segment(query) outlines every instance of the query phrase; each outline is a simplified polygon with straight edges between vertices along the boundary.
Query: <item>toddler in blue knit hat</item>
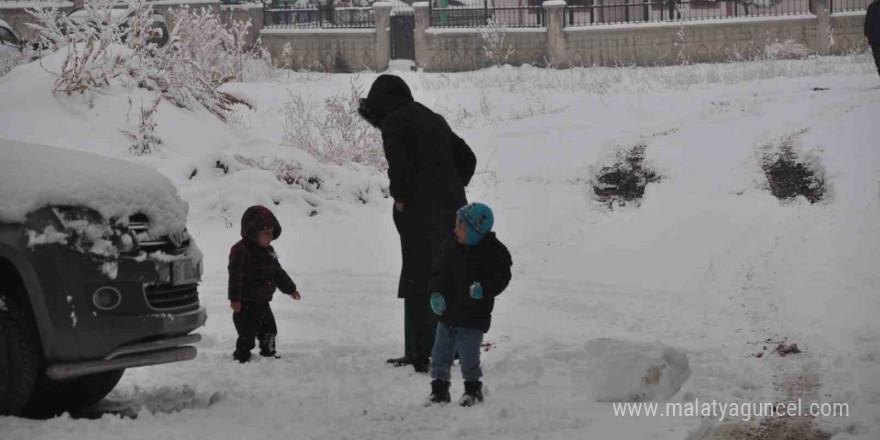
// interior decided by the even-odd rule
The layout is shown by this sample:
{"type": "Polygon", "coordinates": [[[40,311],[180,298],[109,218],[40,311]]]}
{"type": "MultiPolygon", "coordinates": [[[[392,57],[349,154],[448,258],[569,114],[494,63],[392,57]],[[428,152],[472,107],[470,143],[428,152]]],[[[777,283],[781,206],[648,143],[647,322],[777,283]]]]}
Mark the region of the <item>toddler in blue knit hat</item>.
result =
{"type": "Polygon", "coordinates": [[[489,330],[495,298],[507,287],[511,278],[510,270],[512,263],[510,253],[491,230],[494,222],[492,210],[483,203],[471,203],[458,210],[453,234],[445,241],[442,252],[435,261],[431,282],[431,308],[439,317],[431,359],[432,392],[429,398],[431,403],[450,403],[450,372],[455,352],[459,356],[465,391],[459,402],[462,406],[470,406],[483,401],[481,376],[480,349],[484,334],[489,330]]]}

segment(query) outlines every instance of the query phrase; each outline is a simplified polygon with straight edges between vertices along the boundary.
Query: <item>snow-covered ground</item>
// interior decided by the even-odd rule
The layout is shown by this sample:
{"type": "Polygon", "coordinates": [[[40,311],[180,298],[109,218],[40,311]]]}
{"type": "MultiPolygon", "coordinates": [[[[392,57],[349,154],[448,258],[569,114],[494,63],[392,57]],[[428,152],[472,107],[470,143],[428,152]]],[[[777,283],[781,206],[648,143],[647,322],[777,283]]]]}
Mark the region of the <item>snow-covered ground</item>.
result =
{"type": "Polygon", "coordinates": [[[272,81],[231,85],[227,90],[254,103],[254,110],[240,109],[227,125],[205,112],[190,112],[162,103],[155,122],[164,146],[152,155],[131,157],[126,134],[148,92],[117,89],[77,96],[52,95],[52,75],[35,63],[17,68],[0,80],[0,137],[93,152],[151,166],[169,177],[190,206],[188,226],[205,255],[206,271],[200,292],[209,316],[195,361],[129,370],[99,410],[109,412],[96,420],[66,416],[44,421],[0,417],[0,438],[7,439],[162,439],[193,438],[328,439],[493,438],[516,439],[702,439],[718,423],[709,417],[615,417],[611,403],[598,402],[597,382],[615,366],[594,358],[596,338],[610,338],[657,351],[659,342],[685,353],[692,374],[671,401],[778,402],[802,395],[820,402],[849,404],[850,416],[818,418],[818,425],[837,439],[878,439],[880,430],[880,262],[880,82],[868,57],[860,56],[659,68],[578,69],[553,71],[524,67],[455,74],[398,73],[411,85],[416,99],[443,113],[478,155],[478,172],[467,191],[470,200],[487,202],[496,212],[496,231],[514,254],[514,280],[497,303],[484,360],[487,403],[473,408],[424,406],[429,377],[383,364],[386,358],[402,354],[403,303],[395,298],[400,255],[384,178],[378,173],[319,164],[306,154],[280,145],[287,91],[310,98],[318,109],[326,96],[349,92],[352,81],[366,91],[376,75],[284,74],[272,81]],[[239,365],[230,359],[235,337],[225,290],[227,250],[237,239],[240,213],[256,202],[272,208],[285,230],[274,246],[304,296],[298,303],[279,295],[273,303],[278,322],[280,359],[239,365]],[[648,186],[642,205],[609,209],[593,199],[589,177],[619,150],[646,143],[646,160],[664,179],[648,186]],[[830,190],[825,201],[811,206],[805,199],[783,204],[770,195],[761,168],[762,152],[779,147],[785,138],[798,154],[819,162],[830,190]],[[320,188],[286,184],[277,177],[284,164],[323,180],[320,188]],[[769,340],[797,343],[803,353],[784,357],[774,354],[769,340]]]}

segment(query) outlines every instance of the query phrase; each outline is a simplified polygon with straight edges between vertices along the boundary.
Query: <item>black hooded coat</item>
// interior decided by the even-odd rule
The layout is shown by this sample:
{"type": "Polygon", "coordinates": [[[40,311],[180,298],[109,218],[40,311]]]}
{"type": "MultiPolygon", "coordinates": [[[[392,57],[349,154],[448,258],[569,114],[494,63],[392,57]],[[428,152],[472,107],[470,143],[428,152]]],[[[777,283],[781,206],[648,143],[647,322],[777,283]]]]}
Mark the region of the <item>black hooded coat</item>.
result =
{"type": "Polygon", "coordinates": [[[393,219],[400,237],[403,261],[398,291],[398,298],[427,298],[433,257],[440,253],[445,238],[452,233],[457,209],[467,204],[464,188],[473,176],[476,165],[476,157],[467,144],[451,130],[444,118],[414,100],[406,83],[398,77],[391,75],[381,75],[373,84],[367,98],[361,101],[360,114],[370,123],[381,130],[385,155],[389,166],[390,193],[396,203],[405,203],[402,211],[393,210],[393,219]]]}
{"type": "Polygon", "coordinates": [[[870,45],[875,46],[880,45],[880,1],[875,0],[867,7],[866,16],[864,24],[864,34],[867,38],[870,45]]]}

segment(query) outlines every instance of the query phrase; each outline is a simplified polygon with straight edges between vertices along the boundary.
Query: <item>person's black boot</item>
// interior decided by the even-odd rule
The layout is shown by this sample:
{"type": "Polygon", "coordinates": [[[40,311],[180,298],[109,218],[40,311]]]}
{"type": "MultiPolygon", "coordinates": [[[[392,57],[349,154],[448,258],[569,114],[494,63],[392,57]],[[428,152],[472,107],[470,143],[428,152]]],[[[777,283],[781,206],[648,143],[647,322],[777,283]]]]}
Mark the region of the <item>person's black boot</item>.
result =
{"type": "Polygon", "coordinates": [[[464,381],[465,391],[460,400],[459,404],[464,407],[469,407],[479,403],[483,402],[482,383],[479,381],[464,381]]]}
{"type": "Polygon", "coordinates": [[[409,355],[405,355],[405,356],[397,358],[391,358],[386,360],[386,363],[392,364],[396,367],[400,367],[412,364],[413,357],[409,355]]]}
{"type": "Polygon", "coordinates": [[[414,369],[417,373],[428,373],[430,365],[430,359],[427,357],[413,357],[411,364],[413,365],[414,369]]]}
{"type": "Polygon", "coordinates": [[[249,352],[241,352],[237,350],[233,352],[233,359],[243,364],[249,361],[251,357],[251,353],[249,352]]]}
{"type": "Polygon", "coordinates": [[[444,380],[436,379],[431,382],[431,387],[432,391],[429,397],[429,404],[438,403],[442,404],[449,403],[451,399],[449,391],[450,386],[450,382],[444,380]]]}
{"type": "Polygon", "coordinates": [[[280,359],[281,357],[277,355],[278,354],[274,351],[263,351],[261,350],[259,354],[263,357],[271,358],[276,359],[280,359]]]}

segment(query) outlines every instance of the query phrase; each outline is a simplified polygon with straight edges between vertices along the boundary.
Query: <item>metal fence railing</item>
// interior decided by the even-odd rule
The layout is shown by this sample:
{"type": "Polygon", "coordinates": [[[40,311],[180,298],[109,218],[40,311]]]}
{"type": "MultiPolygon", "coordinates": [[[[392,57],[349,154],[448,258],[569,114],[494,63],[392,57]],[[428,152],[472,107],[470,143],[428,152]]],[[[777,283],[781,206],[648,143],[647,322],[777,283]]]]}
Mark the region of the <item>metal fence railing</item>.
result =
{"type": "Polygon", "coordinates": [[[837,12],[846,12],[865,11],[872,1],[873,0],[828,0],[828,8],[832,13],[837,12]]]}
{"type": "Polygon", "coordinates": [[[337,8],[325,6],[307,9],[295,8],[286,3],[264,3],[263,9],[264,19],[264,28],[274,29],[287,28],[374,28],[376,24],[375,11],[371,8],[337,8]]]}
{"type": "Polygon", "coordinates": [[[443,8],[438,8],[431,5],[429,11],[431,27],[472,28],[485,28],[490,17],[496,25],[511,28],[537,28],[546,26],[546,13],[543,7],[539,6],[497,7],[491,6],[488,0],[484,0],[482,7],[466,7],[454,6],[443,8]]]}
{"type": "MultiPolygon", "coordinates": [[[[629,23],[644,23],[670,21],[694,21],[741,17],[799,15],[811,13],[810,0],[760,0],[749,2],[738,0],[581,0],[585,3],[566,6],[564,14],[564,22],[566,26],[582,26],[629,23]]],[[[836,0],[840,1],[861,1],[859,0],[836,0]]]]}
{"type": "Polygon", "coordinates": [[[47,5],[56,5],[64,2],[64,0],[0,0],[0,4],[10,5],[14,5],[17,3],[41,3],[47,5]]]}

